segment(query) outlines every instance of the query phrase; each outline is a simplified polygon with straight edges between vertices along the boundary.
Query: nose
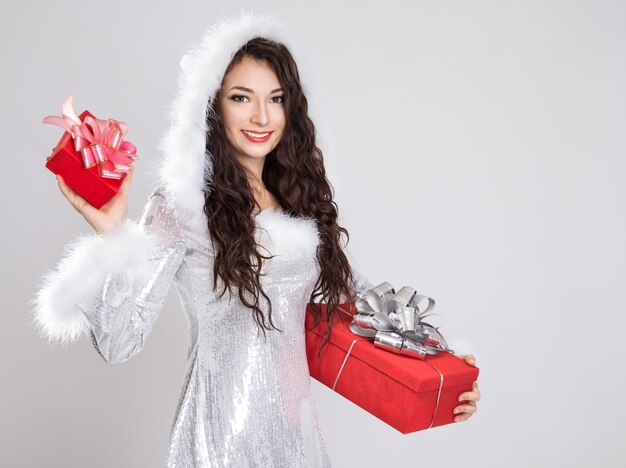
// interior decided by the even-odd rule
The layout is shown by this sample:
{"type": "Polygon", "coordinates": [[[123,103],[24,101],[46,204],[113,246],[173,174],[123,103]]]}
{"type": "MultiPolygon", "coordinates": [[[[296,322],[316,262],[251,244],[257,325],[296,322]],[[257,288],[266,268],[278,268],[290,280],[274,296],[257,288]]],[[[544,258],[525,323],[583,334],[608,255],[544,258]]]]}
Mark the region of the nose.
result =
{"type": "Polygon", "coordinates": [[[257,103],[255,103],[253,113],[251,118],[251,122],[256,124],[260,126],[266,126],[269,122],[269,117],[266,105],[264,102],[257,101],[257,103]]]}

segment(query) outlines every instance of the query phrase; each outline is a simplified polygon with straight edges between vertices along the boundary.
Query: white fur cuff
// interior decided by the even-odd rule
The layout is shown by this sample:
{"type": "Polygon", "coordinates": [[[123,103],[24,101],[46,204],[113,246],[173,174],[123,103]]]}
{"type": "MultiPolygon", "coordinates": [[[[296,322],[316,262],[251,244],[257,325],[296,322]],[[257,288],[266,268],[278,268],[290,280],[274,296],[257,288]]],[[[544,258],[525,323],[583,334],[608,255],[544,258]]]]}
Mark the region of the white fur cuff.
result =
{"type": "Polygon", "coordinates": [[[132,273],[141,271],[149,267],[149,261],[156,249],[156,243],[154,237],[145,232],[143,226],[127,219],[125,223],[109,234],[93,234],[82,236],[70,242],[66,247],[62,257],[55,270],[44,275],[42,284],[35,296],[29,303],[35,306],[33,312],[33,324],[41,337],[48,339],[48,343],[59,342],[64,344],[76,341],[82,333],[90,330],[90,324],[81,309],[81,305],[88,306],[94,302],[107,275],[119,273],[132,273]]]}

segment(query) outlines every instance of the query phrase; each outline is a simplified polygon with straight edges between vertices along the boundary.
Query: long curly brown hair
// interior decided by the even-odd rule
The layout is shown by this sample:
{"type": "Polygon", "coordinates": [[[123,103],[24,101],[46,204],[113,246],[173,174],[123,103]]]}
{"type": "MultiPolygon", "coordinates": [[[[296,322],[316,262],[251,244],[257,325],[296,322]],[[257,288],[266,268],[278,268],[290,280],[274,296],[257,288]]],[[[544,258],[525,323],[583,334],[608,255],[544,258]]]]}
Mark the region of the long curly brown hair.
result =
{"type": "MultiPolygon", "coordinates": [[[[276,198],[286,214],[314,218],[320,235],[320,242],[316,254],[321,272],[310,298],[315,327],[319,324],[324,311],[319,302],[326,303],[325,315],[329,325],[323,339],[323,347],[330,337],[333,318],[342,299],[354,300],[354,279],[353,272],[341,245],[343,233],[348,243],[349,232],[338,224],[338,206],[333,200],[334,192],[326,176],[322,152],[316,145],[314,125],[308,115],[308,103],[302,88],[296,64],[286,45],[259,37],[250,40],[235,53],[223,76],[246,56],[263,61],[274,71],[283,89],[286,120],[285,128],[280,142],[266,157],[262,176],[265,186],[276,198]]],[[[217,289],[218,277],[224,282],[220,297],[236,288],[241,302],[252,310],[258,327],[263,331],[273,329],[281,331],[272,321],[272,303],[260,285],[260,275],[263,260],[272,258],[261,253],[254,237],[255,225],[252,215],[255,202],[244,167],[239,163],[227,138],[221,115],[219,90],[208,106],[207,156],[212,158],[212,174],[206,178],[205,203],[204,209],[215,252],[213,289],[217,289]],[[267,320],[260,306],[261,296],[268,303],[267,320]]]]}

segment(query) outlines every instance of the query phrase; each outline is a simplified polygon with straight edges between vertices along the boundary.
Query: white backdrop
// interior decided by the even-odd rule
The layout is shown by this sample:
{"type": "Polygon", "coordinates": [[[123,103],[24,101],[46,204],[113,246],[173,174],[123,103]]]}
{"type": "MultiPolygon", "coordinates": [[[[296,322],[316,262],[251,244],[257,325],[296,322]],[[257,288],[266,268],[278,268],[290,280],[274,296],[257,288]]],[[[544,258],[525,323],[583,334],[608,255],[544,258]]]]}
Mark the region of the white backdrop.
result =
{"type": "MultiPolygon", "coordinates": [[[[550,467],[625,467],[624,346],[620,343],[625,323],[626,233],[624,177],[626,173],[626,4],[617,1],[323,2],[266,1],[254,11],[276,14],[292,33],[302,60],[299,64],[336,191],[342,224],[350,230],[353,262],[372,282],[389,281],[398,287],[407,284],[436,299],[444,324],[442,329],[460,351],[476,354],[482,396],[478,413],[468,421],[404,436],[318,383],[313,381],[322,430],[335,466],[550,467]]],[[[140,154],[131,194],[130,215],[137,218],[155,182],[152,169],[158,160],[157,142],[167,123],[166,107],[173,96],[179,58],[219,14],[236,13],[253,2],[85,2],[61,0],[54,2],[4,1],[0,7],[2,74],[0,127],[4,166],[0,205],[3,215],[3,319],[0,359],[2,373],[0,443],[4,467],[162,467],[186,358],[188,327],[173,289],[143,352],[125,364],[108,367],[86,339],[67,347],[49,348],[33,331],[28,303],[44,272],[54,267],[67,241],[90,228],[62,197],[44,162],[61,134],[59,128],[41,125],[42,116],[56,114],[67,94],[74,93],[77,109],[126,121],[140,154]]]]}

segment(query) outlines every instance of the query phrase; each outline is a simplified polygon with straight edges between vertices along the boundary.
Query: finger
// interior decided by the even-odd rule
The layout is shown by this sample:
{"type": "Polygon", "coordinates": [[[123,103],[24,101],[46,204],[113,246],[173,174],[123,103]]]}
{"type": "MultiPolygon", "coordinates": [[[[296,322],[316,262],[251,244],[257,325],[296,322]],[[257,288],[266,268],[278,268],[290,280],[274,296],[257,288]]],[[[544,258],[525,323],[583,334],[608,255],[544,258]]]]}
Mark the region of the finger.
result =
{"type": "Polygon", "coordinates": [[[468,419],[473,415],[471,414],[462,414],[460,415],[459,415],[454,418],[454,422],[460,422],[464,421],[468,419]]]}
{"type": "Polygon", "coordinates": [[[468,399],[467,396],[470,395],[472,399],[479,400],[481,395],[478,386],[477,381],[472,382],[472,389],[471,391],[462,393],[458,398],[458,402],[463,400],[468,399]]]}
{"type": "Polygon", "coordinates": [[[480,399],[480,395],[478,392],[470,391],[469,392],[465,392],[460,395],[458,399],[458,401],[462,401],[466,400],[473,401],[477,401],[480,399]]]}
{"type": "Polygon", "coordinates": [[[475,356],[471,355],[465,355],[463,358],[466,363],[470,365],[474,366],[476,362],[475,356]]]}
{"type": "Polygon", "coordinates": [[[477,396],[479,399],[480,397],[480,392],[478,389],[478,385],[476,381],[475,380],[472,384],[472,390],[461,393],[458,398],[458,402],[467,399],[469,397],[473,398],[477,396]]]}
{"type": "Polygon", "coordinates": [[[72,189],[72,188],[68,186],[60,175],[56,176],[59,188],[64,196],[77,211],[80,211],[83,205],[86,201],[72,189]]]}
{"type": "Polygon", "coordinates": [[[124,196],[127,196],[129,187],[132,180],[133,174],[134,171],[132,165],[130,169],[130,170],[125,177],[122,183],[118,192],[119,193],[124,196]]]}
{"type": "Polygon", "coordinates": [[[453,413],[456,414],[467,413],[472,414],[476,412],[477,411],[477,407],[475,403],[474,402],[470,402],[469,404],[460,405],[454,408],[453,413]]]}
{"type": "Polygon", "coordinates": [[[476,401],[480,400],[481,394],[479,389],[478,386],[477,382],[474,382],[473,387],[473,392],[474,390],[477,394],[478,392],[478,397],[476,401]]]}
{"type": "Polygon", "coordinates": [[[61,176],[57,176],[57,180],[59,184],[61,191],[65,197],[70,203],[79,213],[85,217],[87,217],[97,211],[93,206],[64,182],[61,176]]]}

